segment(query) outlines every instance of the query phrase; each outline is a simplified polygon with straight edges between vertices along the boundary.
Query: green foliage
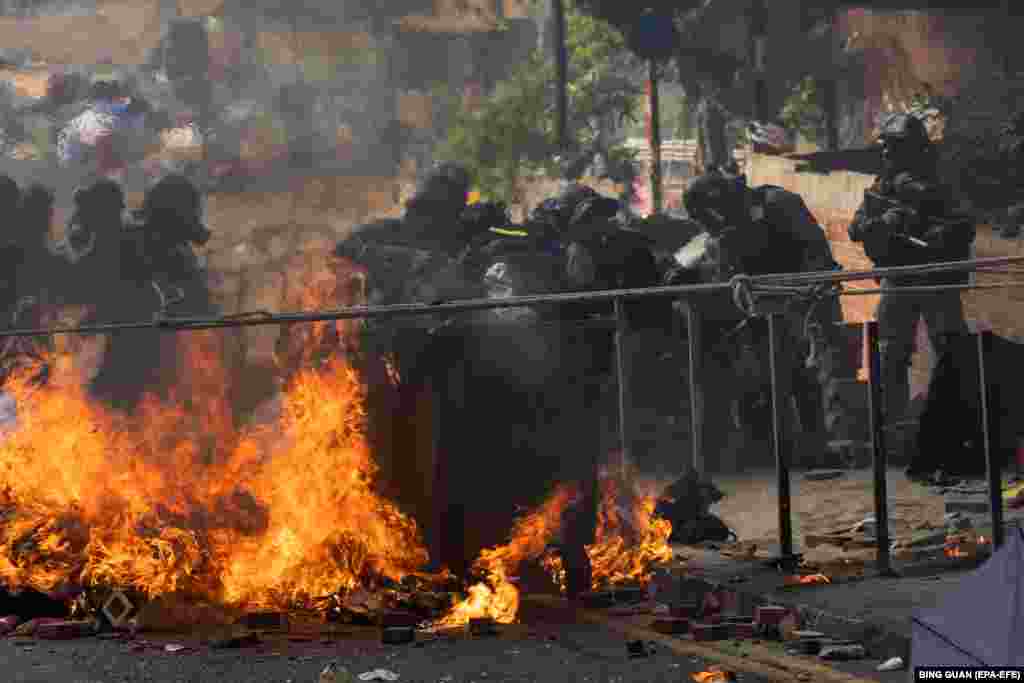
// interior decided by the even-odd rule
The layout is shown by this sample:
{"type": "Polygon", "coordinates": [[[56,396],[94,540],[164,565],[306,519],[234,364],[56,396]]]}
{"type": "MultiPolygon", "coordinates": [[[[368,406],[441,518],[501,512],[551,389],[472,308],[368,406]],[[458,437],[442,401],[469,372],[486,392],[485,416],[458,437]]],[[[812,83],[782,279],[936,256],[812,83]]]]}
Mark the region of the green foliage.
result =
{"type": "Polygon", "coordinates": [[[825,136],[826,121],[822,90],[813,76],[807,76],[794,86],[790,95],[786,100],[781,111],[780,118],[786,127],[797,132],[808,141],[815,143],[821,142],[825,136]]]}
{"type": "MultiPolygon", "coordinates": [[[[467,109],[459,99],[449,96],[448,103],[451,123],[444,142],[436,152],[440,158],[462,162],[470,169],[477,187],[485,198],[515,203],[519,200],[520,180],[527,175],[539,173],[559,175],[561,170],[552,152],[557,146],[554,64],[549,55],[536,51],[475,110],[467,109]]],[[[601,122],[609,117],[634,119],[637,106],[638,87],[628,72],[636,67],[626,48],[622,34],[602,20],[579,13],[571,5],[566,12],[569,65],[568,93],[569,101],[569,131],[574,153],[595,149],[601,122]]],[[[615,150],[602,150],[614,157],[622,156],[615,150]]]]}

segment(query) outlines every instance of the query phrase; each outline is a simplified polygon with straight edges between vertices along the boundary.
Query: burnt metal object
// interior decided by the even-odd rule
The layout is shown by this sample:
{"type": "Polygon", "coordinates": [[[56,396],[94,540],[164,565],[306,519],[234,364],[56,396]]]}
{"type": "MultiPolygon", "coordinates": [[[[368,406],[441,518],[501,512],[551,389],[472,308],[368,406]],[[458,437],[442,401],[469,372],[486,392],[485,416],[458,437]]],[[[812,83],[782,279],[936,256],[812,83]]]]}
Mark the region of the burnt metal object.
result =
{"type": "Polygon", "coordinates": [[[382,643],[392,645],[399,645],[411,643],[415,641],[415,629],[408,627],[395,627],[391,628],[386,628],[382,630],[382,643]]]}

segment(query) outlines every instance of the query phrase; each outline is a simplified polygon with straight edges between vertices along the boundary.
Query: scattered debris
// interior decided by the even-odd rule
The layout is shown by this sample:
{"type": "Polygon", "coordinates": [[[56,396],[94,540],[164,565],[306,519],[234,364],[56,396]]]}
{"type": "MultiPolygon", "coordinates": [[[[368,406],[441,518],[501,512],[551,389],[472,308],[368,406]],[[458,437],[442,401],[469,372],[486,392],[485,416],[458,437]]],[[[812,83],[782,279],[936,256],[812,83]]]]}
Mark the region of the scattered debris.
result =
{"type": "Polygon", "coordinates": [[[0,618],[0,637],[14,631],[21,622],[21,619],[15,615],[12,615],[0,618]]]}
{"type": "Polygon", "coordinates": [[[138,607],[119,589],[114,589],[103,603],[100,612],[114,629],[127,628],[129,620],[138,614],[138,607]]]}
{"type": "Polygon", "coordinates": [[[813,631],[795,631],[793,635],[796,641],[792,643],[791,648],[795,653],[805,655],[819,655],[826,641],[826,637],[824,633],[813,631]]]}
{"type": "Polygon", "coordinates": [[[355,683],[355,678],[349,670],[340,664],[331,662],[321,672],[317,683],[355,683]]]}
{"type": "Polygon", "coordinates": [[[669,613],[671,617],[678,618],[684,618],[691,619],[697,617],[699,610],[699,604],[694,602],[679,602],[669,606],[669,613]]]}
{"type": "Polygon", "coordinates": [[[359,674],[358,679],[361,681],[374,681],[378,680],[387,681],[396,681],[400,678],[398,674],[385,669],[378,669],[371,671],[359,674]]]}
{"type": "Polygon", "coordinates": [[[52,640],[70,640],[95,635],[96,629],[93,621],[71,621],[56,620],[38,624],[34,631],[34,636],[39,639],[52,640]]]}
{"type": "Polygon", "coordinates": [[[781,606],[767,605],[765,606],[760,606],[755,609],[755,621],[758,626],[777,626],[787,614],[788,608],[781,606]]]}
{"type": "Polygon", "coordinates": [[[848,645],[831,645],[823,647],[819,655],[821,659],[837,661],[848,661],[852,660],[863,659],[867,654],[865,649],[862,645],[856,644],[850,644],[848,645]]]}
{"type": "Polygon", "coordinates": [[[778,625],[779,634],[782,640],[787,642],[796,640],[798,638],[794,635],[800,630],[800,622],[798,617],[793,611],[789,611],[780,621],[778,625]]]}
{"type": "Polygon", "coordinates": [[[906,665],[902,657],[893,657],[880,664],[876,670],[881,672],[901,670],[905,669],[906,665]]]}
{"type": "Polygon", "coordinates": [[[736,640],[744,640],[756,638],[757,633],[757,627],[754,621],[748,617],[731,619],[727,621],[730,631],[730,637],[736,640]]]}
{"type": "Polygon", "coordinates": [[[729,638],[729,626],[726,624],[713,624],[700,623],[691,625],[691,630],[694,640],[700,642],[708,642],[725,640],[729,638]]]}
{"type": "Polygon", "coordinates": [[[411,643],[415,641],[415,629],[408,627],[390,627],[382,630],[382,643],[390,645],[399,645],[411,643]]]}
{"type": "Polygon", "coordinates": [[[51,618],[35,618],[27,621],[14,628],[13,635],[19,637],[29,637],[34,636],[37,629],[40,625],[51,623],[58,623],[64,620],[51,618]]]}
{"type": "Polygon", "coordinates": [[[471,636],[476,637],[491,636],[498,635],[498,626],[496,620],[489,618],[477,618],[475,619],[470,619],[467,625],[467,631],[471,636]]]}
{"type": "Polygon", "coordinates": [[[288,616],[280,612],[268,611],[262,612],[254,612],[248,613],[239,618],[235,623],[238,625],[254,631],[288,631],[290,627],[288,616]]]}
{"type": "Polygon", "coordinates": [[[134,628],[138,632],[188,632],[200,626],[228,626],[237,620],[238,615],[225,608],[207,603],[195,602],[184,596],[169,594],[148,602],[139,609],[138,614],[134,617],[136,624],[134,628]]]}
{"type": "Polygon", "coordinates": [[[828,584],[832,582],[828,576],[818,573],[800,576],[794,575],[785,577],[784,582],[784,586],[791,587],[796,586],[822,584],[828,584]]]}
{"type": "Polygon", "coordinates": [[[662,634],[673,635],[685,634],[689,632],[690,626],[690,618],[681,617],[668,617],[654,620],[651,625],[652,629],[662,634]]]}

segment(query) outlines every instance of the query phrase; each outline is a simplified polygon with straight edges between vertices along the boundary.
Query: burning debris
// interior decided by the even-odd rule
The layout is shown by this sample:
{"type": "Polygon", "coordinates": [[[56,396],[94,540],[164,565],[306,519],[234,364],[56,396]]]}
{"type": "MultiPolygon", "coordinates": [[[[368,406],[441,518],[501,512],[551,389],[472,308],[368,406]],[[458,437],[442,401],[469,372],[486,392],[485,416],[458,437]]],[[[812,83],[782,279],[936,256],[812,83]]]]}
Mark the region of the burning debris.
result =
{"type": "MultiPolygon", "coordinates": [[[[22,426],[0,443],[0,580],[11,587],[49,591],[68,582],[88,587],[117,586],[148,598],[183,592],[197,600],[256,608],[310,608],[315,597],[356,588],[368,573],[398,581],[427,561],[416,524],[374,491],[375,466],[364,438],[362,388],[354,370],[337,359],[314,371],[299,372],[283,397],[283,414],[278,424],[235,434],[222,393],[196,393],[193,401],[168,404],[149,399],[133,417],[112,414],[92,401],[74,381],[35,387],[26,377],[14,376],[5,387],[17,399],[22,426]]],[[[193,358],[188,367],[195,376],[216,375],[216,358],[193,358]]]]}
{"type": "MultiPolygon", "coordinates": [[[[0,582],[24,601],[41,594],[55,613],[36,607],[4,611],[24,619],[46,617],[94,620],[100,629],[173,631],[201,625],[243,626],[250,630],[283,629],[290,615],[310,614],[334,623],[367,623],[386,629],[465,626],[477,619],[502,624],[514,622],[520,606],[516,577],[524,563],[535,562],[564,588],[562,562],[551,550],[559,541],[565,513],[579,499],[572,484],[558,487],[546,502],[517,521],[507,544],[483,551],[474,566],[476,581],[465,594],[449,572],[421,573],[429,558],[415,521],[379,492],[377,466],[367,438],[366,387],[357,370],[343,359],[358,346],[358,326],[351,321],[321,322],[286,330],[288,344],[279,358],[285,381],[272,418],[237,426],[230,401],[229,376],[214,332],[190,332],[188,343],[175,344],[176,382],[165,397],[147,396],[131,415],[108,409],[88,393],[89,368],[82,367],[73,349],[64,349],[10,376],[4,388],[17,404],[18,425],[0,441],[0,582]],[[47,593],[78,585],[80,596],[49,599],[47,593]],[[38,365],[48,368],[48,381],[40,385],[38,365]]],[[[597,541],[588,548],[595,589],[646,581],[653,566],[673,558],[668,542],[673,525],[655,515],[655,488],[604,472],[597,541]]],[[[339,299],[340,273],[324,271],[323,277],[310,277],[299,304],[310,309],[339,299]]]]}
{"type": "MultiPolygon", "coordinates": [[[[592,586],[595,591],[636,583],[644,584],[650,579],[652,568],[674,559],[668,540],[672,532],[671,524],[654,513],[657,500],[654,487],[641,484],[631,476],[624,477],[606,469],[601,472],[600,485],[601,494],[595,543],[586,548],[592,567],[592,586]]],[[[475,571],[484,577],[484,581],[471,587],[469,598],[455,606],[438,626],[466,625],[471,619],[488,618],[500,623],[512,623],[518,610],[519,592],[510,577],[515,575],[522,563],[539,560],[562,591],[566,590],[565,575],[560,556],[551,548],[558,540],[564,513],[580,499],[572,486],[561,486],[536,510],[521,518],[513,530],[510,543],[483,552],[474,566],[475,571]]]]}
{"type": "Polygon", "coordinates": [[[787,586],[796,586],[822,584],[827,584],[831,583],[831,579],[826,575],[819,573],[812,573],[812,574],[788,576],[783,583],[787,586]]]}

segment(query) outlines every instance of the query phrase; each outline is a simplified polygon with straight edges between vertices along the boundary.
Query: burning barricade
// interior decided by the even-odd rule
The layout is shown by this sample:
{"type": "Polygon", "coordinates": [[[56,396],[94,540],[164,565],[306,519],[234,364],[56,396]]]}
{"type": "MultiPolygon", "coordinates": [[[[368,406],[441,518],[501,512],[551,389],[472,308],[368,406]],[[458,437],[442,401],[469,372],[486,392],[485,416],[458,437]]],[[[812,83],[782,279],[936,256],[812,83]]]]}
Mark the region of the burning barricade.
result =
{"type": "MultiPolygon", "coordinates": [[[[4,388],[17,402],[18,424],[0,443],[0,583],[13,593],[81,587],[63,617],[88,622],[96,629],[189,630],[199,626],[239,624],[253,629],[252,614],[309,615],[332,622],[375,624],[383,630],[515,622],[521,600],[513,579],[524,562],[541,563],[557,586],[565,583],[560,561],[550,550],[559,537],[564,512],[579,499],[571,485],[559,487],[543,505],[519,519],[507,544],[483,551],[475,565],[478,581],[463,596],[449,573],[422,573],[428,559],[416,522],[378,492],[376,464],[366,438],[365,388],[356,369],[336,357],[294,374],[280,398],[280,412],[272,422],[241,428],[234,424],[223,364],[208,344],[179,344],[184,354],[179,400],[146,399],[133,415],[117,414],[92,399],[68,359],[48,359],[51,380],[40,385],[32,368],[11,377],[4,388]]],[[[646,580],[652,566],[671,559],[671,524],[655,516],[655,492],[636,489],[631,482],[604,474],[597,541],[586,549],[592,563],[594,589],[646,580]]],[[[350,332],[336,323],[319,323],[343,338],[350,332]]]]}

